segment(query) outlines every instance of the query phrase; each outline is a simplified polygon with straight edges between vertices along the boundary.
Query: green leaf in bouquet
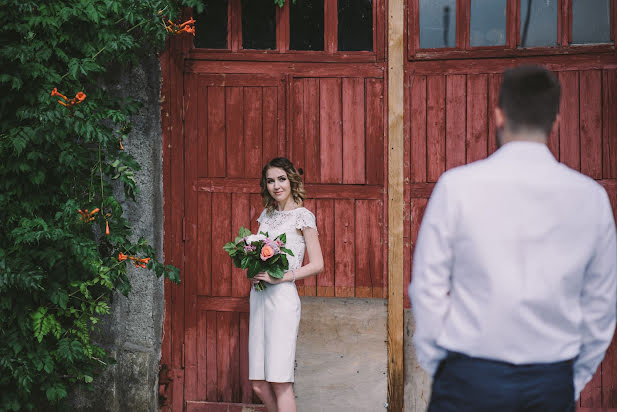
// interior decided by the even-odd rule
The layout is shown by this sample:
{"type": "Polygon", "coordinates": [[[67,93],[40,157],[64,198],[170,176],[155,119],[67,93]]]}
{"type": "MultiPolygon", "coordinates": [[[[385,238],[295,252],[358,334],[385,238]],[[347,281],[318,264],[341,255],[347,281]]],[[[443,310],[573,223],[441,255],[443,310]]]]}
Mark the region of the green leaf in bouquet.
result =
{"type": "Polygon", "coordinates": [[[235,267],[239,268],[244,269],[244,268],[242,264],[242,257],[236,254],[232,258],[233,263],[235,267]]]}
{"type": "Polygon", "coordinates": [[[252,234],[250,230],[242,226],[241,226],[239,230],[239,237],[244,238],[251,235],[252,234]]]}
{"type": "Polygon", "coordinates": [[[261,263],[255,260],[251,260],[249,263],[248,267],[247,276],[248,278],[252,278],[259,273],[262,269],[261,263]]]}
{"type": "Polygon", "coordinates": [[[269,236],[268,232],[259,232],[259,234],[263,235],[269,238],[269,236]]]}
{"type": "Polygon", "coordinates": [[[291,250],[284,247],[280,247],[280,249],[281,251],[286,253],[291,256],[294,256],[293,252],[291,250]]]}
{"type": "Polygon", "coordinates": [[[226,244],[225,244],[223,248],[226,252],[230,254],[230,256],[234,256],[235,255],[237,251],[237,247],[235,243],[230,242],[226,244]]]}
{"type": "Polygon", "coordinates": [[[281,254],[280,256],[280,260],[282,264],[283,269],[288,269],[289,267],[289,265],[287,257],[285,254],[281,254]]]}
{"type": "Polygon", "coordinates": [[[245,269],[249,268],[249,266],[252,260],[251,256],[246,255],[246,256],[243,257],[241,261],[241,266],[239,266],[243,269],[245,269]]]}
{"type": "Polygon", "coordinates": [[[283,233],[281,234],[274,239],[279,239],[281,242],[286,243],[286,235],[287,234],[283,233]]]}
{"type": "Polygon", "coordinates": [[[280,279],[283,278],[285,272],[283,268],[277,265],[278,266],[268,267],[266,270],[272,277],[280,279]]]}

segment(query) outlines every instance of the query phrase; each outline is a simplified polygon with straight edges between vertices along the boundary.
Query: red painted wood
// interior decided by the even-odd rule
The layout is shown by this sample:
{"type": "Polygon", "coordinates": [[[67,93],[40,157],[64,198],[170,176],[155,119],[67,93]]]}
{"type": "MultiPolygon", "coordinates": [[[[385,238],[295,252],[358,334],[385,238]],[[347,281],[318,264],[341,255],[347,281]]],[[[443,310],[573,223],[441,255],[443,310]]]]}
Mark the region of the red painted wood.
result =
{"type": "Polygon", "coordinates": [[[268,62],[287,62],[310,63],[318,62],[325,63],[367,63],[382,62],[384,57],[380,58],[375,52],[365,51],[349,51],[333,53],[322,51],[310,51],[310,52],[290,50],[283,52],[276,50],[241,50],[234,52],[215,49],[210,50],[206,49],[191,49],[189,58],[204,61],[226,61],[230,62],[241,61],[268,62]]]}
{"type": "Polygon", "coordinates": [[[366,169],[366,184],[384,185],[384,128],[384,96],[383,79],[378,79],[368,78],[365,82],[366,132],[366,153],[364,153],[366,169]]]}
{"type": "Polygon", "coordinates": [[[261,177],[261,168],[268,162],[277,156],[279,152],[279,141],[277,115],[278,117],[277,108],[279,107],[278,100],[278,90],[274,87],[264,87],[262,95],[263,101],[263,116],[262,123],[263,127],[262,150],[262,157],[259,171],[256,177],[261,177]]]}
{"type": "Polygon", "coordinates": [[[245,153],[242,149],[244,146],[244,93],[242,87],[226,87],[225,112],[226,142],[227,164],[227,171],[226,175],[229,177],[245,177],[245,153]]]}
{"type": "Polygon", "coordinates": [[[208,311],[206,314],[206,362],[206,399],[209,401],[217,401],[218,377],[218,370],[217,366],[218,362],[217,357],[217,315],[216,311],[208,311]]]}
{"type": "Polygon", "coordinates": [[[448,169],[465,164],[466,153],[465,148],[466,126],[466,82],[467,80],[465,75],[448,75],[446,85],[447,90],[446,103],[446,169],[448,169]]]}
{"type": "Polygon", "coordinates": [[[335,296],[340,297],[354,297],[355,280],[354,278],[355,270],[355,255],[354,251],[355,247],[355,223],[354,221],[355,207],[353,200],[334,200],[335,232],[334,236],[335,244],[335,296]]]}
{"type": "Polygon", "coordinates": [[[229,255],[223,249],[223,245],[233,239],[231,225],[231,217],[230,212],[232,208],[231,199],[231,194],[225,193],[212,193],[212,205],[213,211],[217,211],[216,215],[213,214],[211,239],[212,261],[212,296],[231,296],[231,268],[229,255]]]}
{"type": "MultiPolygon", "coordinates": [[[[250,194],[244,194],[234,193],[232,196],[231,223],[232,235],[229,241],[233,240],[237,234],[240,227],[250,228],[250,219],[249,212],[250,194]]],[[[248,297],[251,289],[251,284],[246,275],[246,271],[234,266],[229,258],[229,264],[231,265],[232,287],[232,296],[237,297],[248,297]]]]}
{"type": "Polygon", "coordinates": [[[411,88],[410,111],[411,115],[410,142],[411,145],[410,150],[411,182],[427,182],[426,169],[426,156],[427,152],[426,139],[426,77],[422,76],[413,76],[411,82],[411,88]]]}
{"type": "Polygon", "coordinates": [[[240,313],[236,312],[232,312],[229,314],[230,320],[229,338],[230,358],[230,367],[231,381],[230,386],[231,394],[230,401],[235,402],[242,402],[240,372],[241,369],[240,364],[240,313]]]}
{"type": "MultiPolygon", "coordinates": [[[[411,245],[411,250],[410,252],[412,257],[411,264],[413,264],[413,254],[417,237],[424,212],[429,199],[421,198],[412,198],[410,204],[411,231],[410,233],[411,245]]],[[[411,281],[411,277],[408,282],[406,278],[406,285],[411,281]]]]}
{"type": "Polygon", "coordinates": [[[248,297],[223,297],[203,296],[199,296],[197,300],[197,306],[198,310],[203,311],[232,312],[249,312],[249,301],[248,297]]]}
{"type": "Polygon", "coordinates": [[[245,144],[244,148],[245,152],[245,174],[247,177],[260,178],[263,164],[262,163],[262,138],[263,124],[262,126],[263,115],[262,88],[258,87],[244,87],[244,106],[245,144]]]}
{"type": "Polygon", "coordinates": [[[197,314],[197,341],[199,344],[197,347],[197,378],[196,376],[197,396],[192,399],[203,401],[207,400],[207,348],[206,344],[207,340],[207,312],[199,310],[197,314]]]}
{"type": "Polygon", "coordinates": [[[366,182],[365,159],[366,154],[365,139],[365,91],[363,78],[346,78],[342,80],[342,94],[343,154],[343,184],[363,184],[366,182]]]}
{"type": "Polygon", "coordinates": [[[337,0],[324,0],[324,47],[326,52],[330,53],[334,53],[338,51],[338,13],[337,0]]]}
{"type": "Polygon", "coordinates": [[[217,389],[217,401],[232,402],[232,366],[231,359],[232,343],[230,337],[232,326],[232,318],[233,312],[216,312],[217,320],[217,380],[218,384],[217,389]]]}
{"type": "Polygon", "coordinates": [[[612,178],[617,178],[617,70],[603,70],[603,73],[603,142],[603,176],[605,179],[612,178]]]}
{"type": "Polygon", "coordinates": [[[320,137],[321,181],[324,183],[342,183],[343,177],[342,129],[342,118],[341,79],[328,78],[320,80],[320,137]]]}
{"type": "Polygon", "coordinates": [[[495,109],[498,105],[499,92],[502,79],[502,75],[493,73],[488,76],[488,108],[487,112],[488,126],[488,153],[489,155],[493,153],[497,150],[495,116],[495,109]]]}
{"type": "Polygon", "coordinates": [[[290,28],[289,23],[290,5],[286,4],[282,7],[276,7],[276,49],[281,52],[286,52],[289,48],[289,44],[290,28]]]}
{"type": "Polygon", "coordinates": [[[212,226],[212,208],[211,193],[199,192],[199,199],[197,211],[198,215],[198,220],[197,241],[198,245],[197,256],[197,271],[198,275],[197,284],[197,289],[196,293],[199,295],[210,295],[212,288],[212,279],[211,254],[212,242],[211,238],[212,226]]]}
{"type": "MultiPolygon", "coordinates": [[[[198,109],[197,123],[197,127],[199,138],[197,151],[202,159],[208,159],[209,150],[208,149],[208,87],[205,86],[203,81],[201,78],[198,83],[199,91],[196,96],[198,109]]],[[[197,165],[198,175],[201,176],[208,176],[208,161],[202,161],[197,165]]]]}
{"type": "Polygon", "coordinates": [[[266,412],[266,408],[262,405],[250,403],[244,403],[240,404],[236,403],[218,402],[209,402],[187,401],[186,406],[186,412],[266,412]]]}
{"type": "Polygon", "coordinates": [[[208,124],[208,176],[219,177],[224,177],[226,173],[226,147],[225,124],[225,89],[222,87],[209,87],[208,92],[207,108],[208,124]]]}
{"type": "Polygon", "coordinates": [[[305,119],[304,128],[305,155],[304,160],[304,181],[307,183],[316,183],[321,182],[320,141],[320,116],[319,79],[311,78],[306,78],[304,82],[303,114],[305,119]]]}
{"type": "MultiPolygon", "coordinates": [[[[312,276],[302,280],[302,286],[304,296],[317,296],[317,281],[316,276],[312,276]]],[[[304,203],[304,207],[305,207],[316,215],[317,218],[318,213],[316,205],[316,201],[313,199],[306,199],[304,203]]],[[[305,253],[305,258],[303,264],[308,263],[308,253],[305,253]]],[[[320,232],[320,228],[318,224],[318,232],[320,232]]],[[[312,195],[309,191],[307,195],[312,195]]]]}
{"type": "Polygon", "coordinates": [[[385,70],[383,64],[379,63],[370,63],[354,62],[354,64],[349,64],[346,62],[336,62],[325,64],[318,62],[312,61],[301,64],[292,61],[274,62],[263,62],[245,61],[240,61],[235,62],[223,61],[187,60],[184,68],[185,72],[217,74],[219,73],[240,74],[254,74],[259,75],[265,73],[272,75],[290,74],[299,77],[356,77],[361,76],[383,78],[385,70]]]}
{"type": "Polygon", "coordinates": [[[372,297],[377,298],[387,298],[387,274],[385,268],[385,256],[387,256],[386,239],[384,231],[384,222],[386,218],[386,214],[384,211],[384,202],[382,199],[369,202],[369,207],[368,236],[370,241],[368,254],[369,258],[369,266],[373,293],[372,297]]]}
{"type": "Polygon", "coordinates": [[[324,271],[317,276],[317,296],[334,296],[334,292],[335,254],[334,256],[335,249],[334,238],[335,234],[334,219],[334,200],[324,200],[320,199],[316,201],[316,208],[318,212],[316,217],[317,221],[317,225],[320,232],[320,243],[322,250],[324,262],[324,271]]]}
{"type": "Polygon", "coordinates": [[[559,72],[559,78],[562,88],[562,94],[560,110],[561,115],[560,128],[560,161],[574,169],[580,171],[580,149],[579,126],[579,72],[559,72]]]}
{"type": "Polygon", "coordinates": [[[599,407],[603,406],[602,395],[603,390],[602,379],[602,363],[598,368],[592,379],[587,384],[581,393],[579,401],[580,406],[585,407],[599,407]]]}
{"type": "Polygon", "coordinates": [[[242,49],[242,40],[241,7],[241,0],[229,0],[229,8],[230,24],[228,30],[229,33],[231,33],[230,45],[233,52],[235,52],[242,49]]]}
{"type": "Polygon", "coordinates": [[[291,148],[290,159],[298,169],[304,167],[305,152],[304,154],[305,144],[304,134],[305,130],[304,123],[304,79],[293,79],[291,85],[291,148]]]}
{"type": "Polygon", "coordinates": [[[373,27],[374,39],[374,51],[376,56],[376,60],[381,62],[385,60],[386,40],[387,29],[386,24],[385,0],[374,0],[373,5],[374,23],[373,27]]]}
{"type": "Polygon", "coordinates": [[[580,72],[580,134],[581,160],[581,172],[595,179],[602,179],[602,82],[601,71],[594,70],[580,72]]]}
{"type": "Polygon", "coordinates": [[[365,298],[373,296],[373,282],[370,263],[371,257],[375,256],[371,247],[370,218],[370,201],[366,200],[359,200],[355,202],[355,253],[355,296],[365,298]]]}
{"type": "Polygon", "coordinates": [[[469,75],[467,83],[467,122],[466,145],[466,162],[468,163],[485,158],[488,152],[487,127],[488,129],[487,112],[488,112],[487,105],[488,79],[487,75],[469,75]]]}
{"type": "Polygon", "coordinates": [[[445,122],[446,108],[446,81],[445,76],[441,75],[435,76],[427,76],[427,119],[426,123],[427,145],[427,180],[430,182],[436,182],[440,175],[445,171],[446,155],[446,126],[445,122]]]}
{"type": "Polygon", "coordinates": [[[249,374],[248,365],[248,344],[249,322],[249,313],[240,313],[239,326],[239,340],[240,350],[239,352],[241,392],[241,403],[250,403],[252,398],[252,387],[248,378],[249,374]]]}

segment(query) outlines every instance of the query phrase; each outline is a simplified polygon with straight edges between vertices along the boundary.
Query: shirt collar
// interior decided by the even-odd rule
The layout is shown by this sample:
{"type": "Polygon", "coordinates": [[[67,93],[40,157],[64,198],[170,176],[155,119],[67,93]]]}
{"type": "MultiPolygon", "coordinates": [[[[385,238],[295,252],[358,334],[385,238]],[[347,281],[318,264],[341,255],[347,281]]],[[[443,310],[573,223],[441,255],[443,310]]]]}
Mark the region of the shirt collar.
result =
{"type": "Polygon", "coordinates": [[[523,141],[512,141],[505,144],[492,155],[499,158],[503,157],[519,159],[525,161],[556,161],[556,160],[546,144],[537,142],[523,141]]]}

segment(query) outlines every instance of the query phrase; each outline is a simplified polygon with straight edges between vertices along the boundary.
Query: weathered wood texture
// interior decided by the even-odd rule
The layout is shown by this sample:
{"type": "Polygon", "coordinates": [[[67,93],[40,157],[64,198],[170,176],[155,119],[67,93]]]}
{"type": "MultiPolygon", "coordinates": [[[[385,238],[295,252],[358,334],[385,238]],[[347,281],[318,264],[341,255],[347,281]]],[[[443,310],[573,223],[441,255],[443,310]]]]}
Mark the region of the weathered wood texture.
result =
{"type": "MultiPolygon", "coordinates": [[[[409,111],[406,141],[406,171],[405,208],[409,218],[405,223],[405,285],[410,283],[413,250],[422,216],[433,186],[442,172],[451,168],[483,158],[496,150],[493,111],[497,101],[501,77],[500,72],[511,63],[504,61],[492,61],[483,72],[475,63],[472,73],[465,74],[464,66],[459,63],[457,70],[451,62],[441,65],[442,73],[415,71],[408,76],[409,92],[405,102],[409,111]]],[[[607,68],[576,69],[562,65],[561,70],[555,70],[562,86],[561,120],[549,137],[548,146],[557,160],[599,181],[607,189],[617,218],[617,119],[617,70],[610,63],[607,68]]],[[[580,407],[617,407],[617,401],[617,344],[612,344],[599,370],[581,395],[580,407]]],[[[409,300],[405,290],[405,305],[409,308],[409,300]]]]}

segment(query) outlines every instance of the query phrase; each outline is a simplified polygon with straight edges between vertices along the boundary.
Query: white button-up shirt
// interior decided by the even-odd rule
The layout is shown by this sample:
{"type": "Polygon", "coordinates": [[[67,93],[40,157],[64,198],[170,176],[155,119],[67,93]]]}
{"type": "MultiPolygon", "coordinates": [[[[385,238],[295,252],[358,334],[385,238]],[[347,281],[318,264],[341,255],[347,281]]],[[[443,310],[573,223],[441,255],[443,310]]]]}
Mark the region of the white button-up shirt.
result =
{"type": "Polygon", "coordinates": [[[574,385],[576,397],[593,375],[611,341],[615,327],[617,296],[617,250],[615,224],[608,196],[603,187],[593,180],[557,162],[544,144],[529,142],[510,142],[486,159],[447,171],[436,184],[425,211],[414,252],[412,278],[409,290],[416,327],[414,341],[419,364],[432,376],[447,349],[476,357],[518,364],[555,362],[574,358],[574,385]]]}

